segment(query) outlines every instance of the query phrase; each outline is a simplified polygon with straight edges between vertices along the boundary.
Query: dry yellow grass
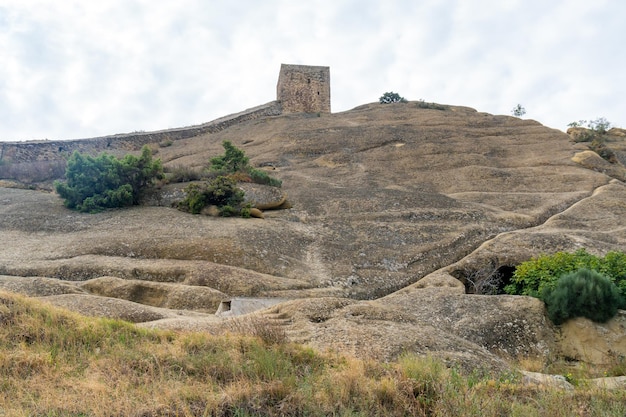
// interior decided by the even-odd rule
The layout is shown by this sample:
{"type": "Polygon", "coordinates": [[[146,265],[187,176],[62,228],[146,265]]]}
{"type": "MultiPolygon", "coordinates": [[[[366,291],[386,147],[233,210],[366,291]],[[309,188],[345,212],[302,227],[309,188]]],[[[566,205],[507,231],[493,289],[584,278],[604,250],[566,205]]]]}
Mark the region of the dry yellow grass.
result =
{"type": "Polygon", "coordinates": [[[572,392],[531,389],[520,384],[519,375],[464,374],[434,359],[408,355],[393,363],[384,364],[316,352],[311,349],[275,341],[268,343],[257,337],[229,335],[219,336],[190,332],[149,331],[121,321],[88,318],[10,293],[0,292],[0,414],[6,416],[323,416],[534,416],[546,415],[557,416],[623,416],[626,411],[626,393],[579,388],[572,392]]]}

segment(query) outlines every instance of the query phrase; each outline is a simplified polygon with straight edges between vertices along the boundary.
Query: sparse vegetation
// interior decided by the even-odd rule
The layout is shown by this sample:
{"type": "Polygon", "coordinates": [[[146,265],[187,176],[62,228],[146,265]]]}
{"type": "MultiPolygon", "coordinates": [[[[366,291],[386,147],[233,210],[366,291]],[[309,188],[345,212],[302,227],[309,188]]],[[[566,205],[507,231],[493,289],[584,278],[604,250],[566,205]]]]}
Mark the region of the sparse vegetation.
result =
{"type": "Polygon", "coordinates": [[[460,270],[453,271],[452,274],[464,284],[467,294],[492,295],[499,294],[502,290],[502,275],[499,271],[495,262],[489,262],[477,268],[466,267],[460,270]]]}
{"type": "Polygon", "coordinates": [[[526,114],[526,110],[521,104],[517,104],[512,110],[511,112],[513,116],[517,117],[521,117],[525,115],[526,114]]]}
{"type": "Polygon", "coordinates": [[[567,124],[571,128],[576,128],[574,131],[568,130],[575,142],[585,142],[589,143],[588,148],[596,153],[610,163],[615,164],[619,162],[618,157],[613,149],[607,145],[609,129],[612,127],[610,122],[605,118],[601,117],[591,121],[581,120],[567,124]]]}
{"type": "Polygon", "coordinates": [[[584,127],[593,131],[598,134],[606,134],[611,127],[611,123],[604,117],[602,117],[589,121],[585,120],[581,120],[569,123],[568,126],[571,127],[584,127]]]}
{"type": "Polygon", "coordinates": [[[169,139],[165,139],[160,142],[159,143],[159,147],[163,148],[165,147],[169,147],[173,145],[173,140],[169,139]]]}
{"type": "Polygon", "coordinates": [[[442,110],[446,110],[449,108],[446,106],[431,102],[426,102],[422,99],[420,99],[417,103],[417,107],[420,108],[427,109],[442,110]]]}
{"type": "Polygon", "coordinates": [[[550,319],[556,324],[561,324],[571,318],[578,317],[585,317],[597,322],[605,322],[614,317],[621,301],[619,291],[612,281],[600,273],[583,268],[575,272],[567,274],[558,279],[554,289],[546,290],[543,296],[550,319]]]}
{"type": "Polygon", "coordinates": [[[253,182],[277,187],[281,187],[282,181],[271,177],[264,171],[254,168],[249,165],[249,159],[242,150],[233,145],[231,141],[224,141],[222,144],[225,150],[224,154],[210,159],[209,164],[209,170],[222,175],[230,176],[240,182],[253,182]]]}
{"type": "Polygon", "coordinates": [[[590,144],[588,145],[589,149],[595,152],[604,159],[611,163],[617,163],[618,161],[617,157],[614,151],[606,145],[605,139],[601,136],[592,140],[590,144]]]}
{"type": "Polygon", "coordinates": [[[233,334],[214,336],[206,333],[145,330],[121,321],[83,317],[30,299],[0,292],[0,408],[5,415],[70,416],[297,416],[543,416],[597,415],[622,416],[626,413],[626,392],[588,388],[582,383],[572,392],[522,385],[520,373],[466,372],[447,367],[441,360],[408,353],[394,362],[386,364],[318,353],[312,349],[278,341],[267,343],[257,337],[233,334]]]}
{"type": "Polygon", "coordinates": [[[164,171],[166,180],[171,183],[178,183],[196,181],[200,180],[203,176],[201,171],[188,166],[182,165],[177,165],[165,168],[164,171]]]}
{"type": "Polygon", "coordinates": [[[574,128],[582,128],[586,129],[576,133],[575,138],[576,142],[591,142],[594,140],[603,140],[603,137],[611,127],[611,123],[604,117],[601,117],[594,120],[586,121],[588,120],[581,120],[569,123],[568,126],[574,128]]]}
{"type": "Polygon", "coordinates": [[[385,92],[379,99],[379,103],[384,104],[388,104],[402,102],[400,103],[405,103],[408,101],[403,97],[401,97],[398,93],[392,92],[385,92]]]}

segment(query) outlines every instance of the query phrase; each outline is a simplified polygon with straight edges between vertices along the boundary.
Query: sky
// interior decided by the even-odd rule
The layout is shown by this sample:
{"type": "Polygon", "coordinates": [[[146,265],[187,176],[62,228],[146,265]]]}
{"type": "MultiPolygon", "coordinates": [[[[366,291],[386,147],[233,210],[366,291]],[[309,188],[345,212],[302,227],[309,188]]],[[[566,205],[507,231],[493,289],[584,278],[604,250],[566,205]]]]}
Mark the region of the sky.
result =
{"type": "Polygon", "coordinates": [[[0,0],[0,141],[77,139],[138,131],[151,131],[199,124],[275,100],[280,63],[330,66],[332,112],[341,112],[377,100],[384,92],[396,92],[407,99],[471,107],[483,112],[510,115],[518,103],[527,110],[523,117],[563,131],[572,121],[606,118],[612,126],[626,127],[626,55],[623,50],[626,39],[626,2],[619,0],[237,0],[0,0]]]}

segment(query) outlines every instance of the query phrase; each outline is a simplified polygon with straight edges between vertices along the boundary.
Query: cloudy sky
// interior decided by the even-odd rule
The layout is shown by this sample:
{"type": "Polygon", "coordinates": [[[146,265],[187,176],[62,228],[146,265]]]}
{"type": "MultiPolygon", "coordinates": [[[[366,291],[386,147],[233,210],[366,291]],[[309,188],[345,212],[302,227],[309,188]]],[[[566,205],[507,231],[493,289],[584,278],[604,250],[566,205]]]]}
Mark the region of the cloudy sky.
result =
{"type": "Polygon", "coordinates": [[[274,100],[280,63],[330,66],[332,110],[338,112],[375,101],[386,91],[395,91],[408,99],[467,106],[495,114],[509,114],[518,102],[528,111],[525,117],[564,131],[571,121],[604,117],[615,126],[626,127],[626,55],[623,50],[626,39],[626,2],[617,0],[271,0],[0,0],[0,140],[73,139],[144,130],[148,131],[198,124],[274,100]]]}

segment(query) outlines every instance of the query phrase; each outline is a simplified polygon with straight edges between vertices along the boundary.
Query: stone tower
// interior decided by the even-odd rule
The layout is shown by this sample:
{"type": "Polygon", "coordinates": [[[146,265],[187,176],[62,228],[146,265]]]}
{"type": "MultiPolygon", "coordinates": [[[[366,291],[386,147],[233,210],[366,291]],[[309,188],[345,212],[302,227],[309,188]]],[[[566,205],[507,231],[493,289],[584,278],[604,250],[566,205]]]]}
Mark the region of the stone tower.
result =
{"type": "Polygon", "coordinates": [[[330,113],[330,71],[328,66],[312,66],[281,64],[280,72],[277,87],[277,100],[281,102],[283,113],[295,113],[299,112],[310,113],[330,113]]]}

